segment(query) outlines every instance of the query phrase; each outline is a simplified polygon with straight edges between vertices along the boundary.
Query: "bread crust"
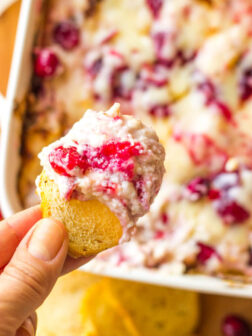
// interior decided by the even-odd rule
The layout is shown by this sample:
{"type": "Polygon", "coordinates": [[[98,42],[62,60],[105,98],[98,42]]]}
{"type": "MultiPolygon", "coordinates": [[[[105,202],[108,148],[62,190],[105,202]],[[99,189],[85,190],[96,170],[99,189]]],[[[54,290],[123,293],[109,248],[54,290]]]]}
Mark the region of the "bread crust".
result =
{"type": "Polygon", "coordinates": [[[39,185],[41,201],[41,206],[43,217],[53,217],[61,221],[65,226],[67,230],[69,238],[69,255],[75,258],[83,256],[91,256],[119,244],[118,243],[122,235],[122,227],[118,218],[107,206],[95,199],[86,201],[82,201],[75,199],[67,200],[60,197],[59,189],[55,183],[48,178],[44,170],[43,170],[39,178],[39,185]]]}

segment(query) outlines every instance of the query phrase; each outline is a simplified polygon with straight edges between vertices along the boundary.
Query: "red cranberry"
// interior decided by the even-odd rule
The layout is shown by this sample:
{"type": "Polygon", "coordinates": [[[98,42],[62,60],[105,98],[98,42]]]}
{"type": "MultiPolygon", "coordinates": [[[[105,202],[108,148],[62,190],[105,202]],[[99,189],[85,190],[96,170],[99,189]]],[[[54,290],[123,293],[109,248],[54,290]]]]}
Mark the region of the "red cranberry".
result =
{"type": "Polygon", "coordinates": [[[176,57],[176,58],[182,66],[187,64],[188,63],[192,61],[196,58],[197,52],[194,51],[187,55],[183,50],[178,50],[176,57]]]}
{"type": "Polygon", "coordinates": [[[163,239],[165,236],[165,232],[158,230],[160,231],[156,231],[154,235],[154,239],[156,240],[163,239]]]}
{"type": "Polygon", "coordinates": [[[81,156],[79,156],[79,161],[78,159],[77,165],[81,170],[83,174],[87,171],[86,170],[90,168],[90,161],[89,163],[90,159],[90,150],[88,146],[85,147],[83,151],[81,156]]]}
{"type": "Polygon", "coordinates": [[[210,258],[214,256],[218,256],[215,249],[212,247],[203,243],[198,242],[197,245],[199,248],[199,253],[197,255],[197,260],[200,264],[204,265],[210,258]]]}
{"type": "Polygon", "coordinates": [[[123,77],[129,70],[130,69],[126,66],[124,66],[116,70],[112,73],[111,79],[112,95],[112,96],[114,99],[119,98],[130,99],[132,94],[132,92],[131,88],[126,88],[123,82],[123,77]]]}
{"type": "Polygon", "coordinates": [[[168,84],[168,76],[167,69],[161,64],[157,63],[155,64],[145,64],[142,68],[142,70],[140,74],[140,86],[144,89],[148,88],[149,85],[152,85],[156,87],[162,87],[168,84]]]}
{"type": "Polygon", "coordinates": [[[219,101],[214,102],[215,105],[220,112],[223,117],[228,121],[231,121],[232,119],[232,112],[229,107],[225,104],[219,101]]]}
{"type": "Polygon", "coordinates": [[[144,190],[144,181],[142,177],[143,176],[137,176],[134,182],[134,184],[136,189],[137,195],[140,200],[143,200],[144,190]]]}
{"type": "Polygon", "coordinates": [[[166,105],[156,105],[154,106],[149,110],[149,114],[154,117],[161,118],[165,118],[171,115],[171,110],[169,105],[165,104],[166,105]]]}
{"type": "Polygon", "coordinates": [[[191,181],[189,183],[186,187],[186,195],[190,201],[197,201],[208,194],[209,188],[209,180],[200,177],[196,177],[191,181]]]}
{"type": "Polygon", "coordinates": [[[209,199],[213,201],[214,200],[216,200],[220,198],[221,196],[221,192],[217,189],[210,189],[208,193],[208,195],[209,199]]]}
{"type": "Polygon", "coordinates": [[[106,144],[101,147],[96,149],[90,156],[90,164],[92,168],[105,170],[106,169],[113,171],[120,171],[124,173],[129,179],[132,179],[134,174],[134,162],[132,161],[132,157],[140,155],[142,152],[142,146],[138,143],[132,144],[128,141],[120,142],[116,142],[112,141],[106,144]]]}
{"type": "Polygon", "coordinates": [[[132,144],[128,141],[123,141],[125,142],[110,142],[106,144],[101,147],[100,151],[103,156],[113,156],[126,160],[132,157],[132,156],[136,156],[140,155],[141,149],[141,145],[138,143],[132,144]]]}
{"type": "MultiPolygon", "coordinates": [[[[80,157],[80,156],[75,147],[64,148],[63,146],[60,146],[56,148],[49,154],[49,161],[53,169],[59,174],[65,176],[71,176],[69,172],[79,165],[80,157]]],[[[87,169],[87,165],[86,163],[86,167],[87,169]]]]}
{"type": "Polygon", "coordinates": [[[131,180],[134,174],[134,162],[132,158],[139,155],[143,152],[141,145],[138,143],[132,144],[128,141],[122,142],[114,142],[112,141],[100,147],[92,148],[87,145],[83,147],[81,156],[75,147],[64,148],[62,145],[53,150],[49,155],[49,161],[53,169],[59,174],[65,176],[72,176],[71,171],[75,168],[79,168],[83,174],[90,168],[103,170],[120,171],[126,175],[131,180]]]}
{"type": "Polygon", "coordinates": [[[242,78],[239,84],[240,90],[240,96],[242,101],[245,101],[249,99],[252,95],[252,69],[247,69],[243,74],[242,78]]]}
{"type": "Polygon", "coordinates": [[[80,38],[80,34],[79,29],[73,21],[64,21],[59,23],[54,27],[53,34],[54,41],[60,45],[60,46],[66,50],[71,50],[77,46],[78,46],[80,38]]]}
{"type": "Polygon", "coordinates": [[[205,102],[207,106],[208,105],[215,99],[216,94],[216,90],[213,84],[210,80],[206,80],[198,85],[198,89],[204,93],[206,100],[205,102]]]}
{"type": "Polygon", "coordinates": [[[242,223],[247,220],[250,216],[249,212],[235,201],[227,199],[222,198],[218,200],[217,200],[215,205],[217,213],[221,216],[225,224],[231,224],[229,225],[235,224],[242,223]]]}
{"type": "Polygon", "coordinates": [[[154,48],[157,60],[158,60],[158,64],[162,65],[168,68],[171,68],[175,62],[176,58],[175,57],[171,58],[166,57],[164,54],[164,50],[166,46],[167,45],[172,43],[174,38],[174,37],[171,33],[167,32],[161,32],[161,31],[153,34],[152,37],[154,45],[154,48]]]}
{"type": "Polygon", "coordinates": [[[110,195],[114,195],[116,192],[117,187],[115,183],[111,182],[106,182],[108,183],[103,184],[100,188],[101,191],[106,193],[110,195]]]}
{"type": "Polygon", "coordinates": [[[36,75],[40,77],[49,77],[53,76],[56,72],[57,68],[59,64],[59,60],[55,53],[53,52],[49,49],[45,48],[46,49],[42,49],[36,54],[35,58],[34,69],[36,75]]]}
{"type": "Polygon", "coordinates": [[[228,106],[228,105],[222,102],[217,99],[217,94],[216,89],[214,85],[210,80],[206,80],[206,81],[201,83],[198,85],[198,89],[204,93],[206,99],[205,102],[206,105],[214,105],[220,113],[227,121],[231,121],[232,119],[232,112],[228,106]]]}
{"type": "Polygon", "coordinates": [[[228,315],[222,322],[221,329],[223,336],[249,336],[251,335],[251,331],[250,327],[246,321],[240,317],[235,315],[228,315]]]}
{"type": "Polygon", "coordinates": [[[146,0],[147,4],[147,5],[151,11],[154,17],[156,18],[158,17],[163,4],[163,0],[146,0]]]}
{"type": "Polygon", "coordinates": [[[169,217],[167,213],[162,213],[161,216],[161,220],[163,224],[168,224],[169,222],[169,217]]]}

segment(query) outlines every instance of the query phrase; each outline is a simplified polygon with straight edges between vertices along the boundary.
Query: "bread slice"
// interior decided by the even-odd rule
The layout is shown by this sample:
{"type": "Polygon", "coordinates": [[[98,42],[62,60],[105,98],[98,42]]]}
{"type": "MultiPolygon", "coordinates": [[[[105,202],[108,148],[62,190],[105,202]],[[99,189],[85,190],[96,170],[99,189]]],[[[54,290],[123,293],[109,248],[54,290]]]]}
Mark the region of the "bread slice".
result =
{"type": "Polygon", "coordinates": [[[71,200],[67,200],[60,197],[59,189],[55,183],[47,177],[45,171],[42,172],[39,178],[39,185],[41,201],[41,206],[43,217],[53,217],[63,222],[68,232],[69,238],[69,253],[72,257],[89,256],[94,255],[102,251],[118,244],[122,234],[122,228],[119,220],[115,214],[105,205],[97,200],[81,201],[73,199],[71,200]]]}

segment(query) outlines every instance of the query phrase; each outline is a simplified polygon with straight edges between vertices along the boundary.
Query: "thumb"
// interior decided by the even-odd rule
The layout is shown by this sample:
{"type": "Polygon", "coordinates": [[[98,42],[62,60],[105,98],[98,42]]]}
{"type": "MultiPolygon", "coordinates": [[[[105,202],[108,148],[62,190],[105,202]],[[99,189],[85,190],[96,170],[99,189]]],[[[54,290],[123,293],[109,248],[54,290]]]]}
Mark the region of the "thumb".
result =
{"type": "Polygon", "coordinates": [[[0,331],[0,335],[15,335],[16,330],[21,326],[24,321],[44,300],[47,297],[61,272],[67,253],[68,238],[63,224],[53,219],[47,218],[39,221],[31,231],[27,234],[18,247],[10,262],[6,267],[0,277],[0,314],[1,318],[0,331]]]}

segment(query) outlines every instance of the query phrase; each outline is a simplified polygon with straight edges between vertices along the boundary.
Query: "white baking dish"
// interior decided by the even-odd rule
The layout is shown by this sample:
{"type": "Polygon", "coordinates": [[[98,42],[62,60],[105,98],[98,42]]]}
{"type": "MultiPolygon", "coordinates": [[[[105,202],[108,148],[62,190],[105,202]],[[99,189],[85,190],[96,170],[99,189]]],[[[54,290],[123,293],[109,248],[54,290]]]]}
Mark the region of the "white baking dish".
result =
{"type": "MultiPolygon", "coordinates": [[[[16,40],[14,53],[6,99],[0,98],[0,108],[2,112],[2,132],[1,155],[0,165],[1,165],[0,179],[1,187],[1,205],[4,216],[8,216],[21,209],[16,187],[17,183],[17,175],[19,167],[19,153],[21,130],[21,120],[14,113],[16,103],[21,102],[27,91],[30,79],[31,71],[30,56],[35,28],[35,20],[39,13],[38,8],[42,0],[25,0],[22,4],[16,40]]],[[[252,297],[252,285],[230,282],[202,275],[187,275],[175,276],[162,273],[145,270],[133,270],[112,268],[94,260],[81,269],[101,274],[105,274],[110,276],[149,283],[162,285],[205,292],[244,297],[252,297]]]]}

